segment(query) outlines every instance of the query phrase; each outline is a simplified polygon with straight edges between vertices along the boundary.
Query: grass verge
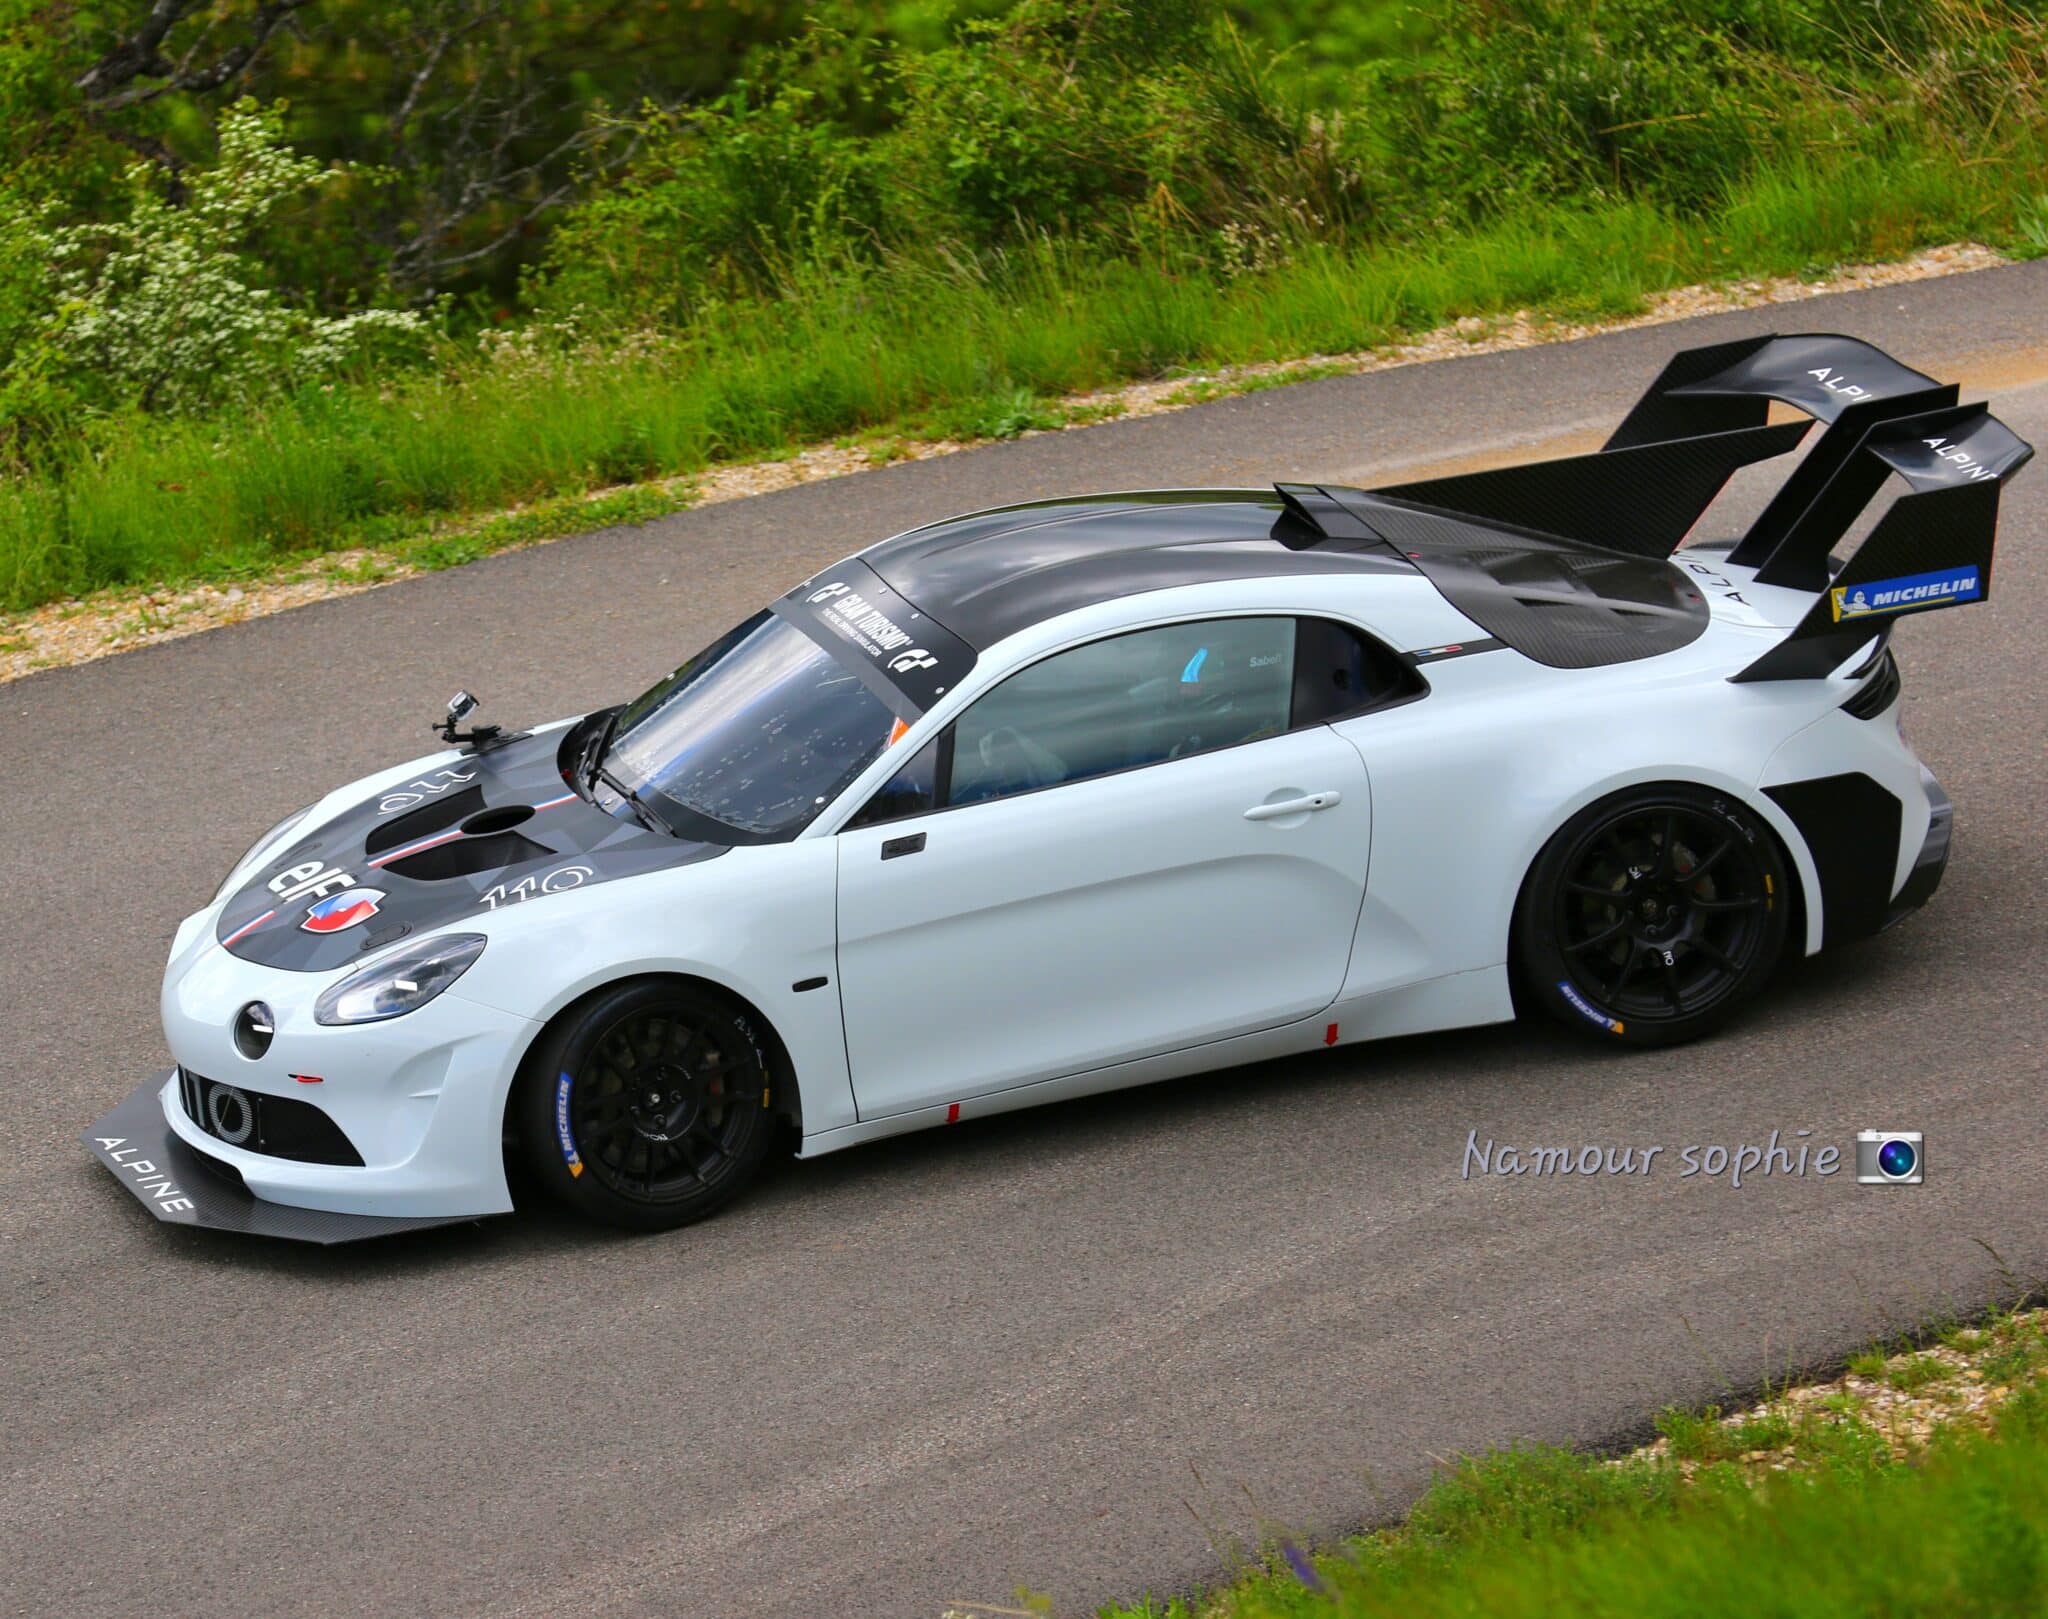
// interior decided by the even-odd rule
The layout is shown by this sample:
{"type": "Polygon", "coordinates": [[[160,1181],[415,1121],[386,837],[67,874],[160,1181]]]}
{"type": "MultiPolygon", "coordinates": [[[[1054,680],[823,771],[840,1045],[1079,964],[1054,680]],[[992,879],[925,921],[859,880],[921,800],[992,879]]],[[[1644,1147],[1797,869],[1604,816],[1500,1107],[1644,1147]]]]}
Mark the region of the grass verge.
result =
{"type": "Polygon", "coordinates": [[[1751,1412],[1664,1412],[1657,1444],[1616,1462],[1535,1446],[1464,1460],[1445,1470],[1404,1522],[1315,1557],[1277,1537],[1260,1567],[1210,1597],[1105,1610],[1105,1619],[1336,1619],[1581,1615],[1968,1615],[2039,1614],[2048,1602],[2048,1312],[2034,1310],[1951,1330],[1931,1349],[1861,1357],[1834,1383],[1779,1391],[1751,1412]]]}
{"type": "Polygon", "coordinates": [[[0,485],[0,610],[16,611],[113,585],[248,577],[306,557],[444,532],[474,513],[566,501],[595,489],[667,479],[852,433],[995,439],[1060,421],[1057,398],[1184,369],[1369,349],[1461,318],[1529,308],[1566,318],[1628,314],[1670,287],[1900,256],[1928,243],[1978,236],[2018,246],[2014,176],[1901,150],[1883,158],[1802,161],[1754,176],[1712,219],[1682,218],[1636,202],[1513,218],[1425,243],[1361,249],[1308,245],[1261,273],[1228,278],[1138,263],[1104,263],[1055,240],[975,266],[893,261],[876,271],[808,274],[776,301],[726,307],[683,332],[600,343],[537,328],[404,381],[313,389],[244,419],[107,423],[60,469],[0,485]]]}

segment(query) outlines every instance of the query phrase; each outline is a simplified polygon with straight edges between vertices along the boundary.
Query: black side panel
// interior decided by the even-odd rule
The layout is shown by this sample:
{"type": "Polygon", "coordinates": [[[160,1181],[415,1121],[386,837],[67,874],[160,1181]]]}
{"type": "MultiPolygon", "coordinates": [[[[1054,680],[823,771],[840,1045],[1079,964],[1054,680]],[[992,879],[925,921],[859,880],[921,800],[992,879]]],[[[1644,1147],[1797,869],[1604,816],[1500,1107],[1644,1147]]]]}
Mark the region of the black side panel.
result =
{"type": "Polygon", "coordinates": [[[1511,524],[1624,553],[1662,559],[1672,554],[1735,470],[1794,449],[1810,425],[1800,422],[1679,438],[1383,488],[1374,493],[1488,521],[1511,524]]]}
{"type": "Polygon", "coordinates": [[[1899,851],[1903,807],[1897,798],[1869,776],[1852,773],[1765,788],[1765,792],[1794,822],[1813,857],[1821,889],[1824,949],[1878,932],[1886,923],[1899,851]]]}
{"type": "Polygon", "coordinates": [[[1452,604],[1496,639],[1533,660],[1562,669],[1596,667],[1660,655],[1685,646],[1703,634],[1711,615],[1702,597],[1668,561],[1603,551],[1346,491],[1343,502],[1419,568],[1452,604]]]}

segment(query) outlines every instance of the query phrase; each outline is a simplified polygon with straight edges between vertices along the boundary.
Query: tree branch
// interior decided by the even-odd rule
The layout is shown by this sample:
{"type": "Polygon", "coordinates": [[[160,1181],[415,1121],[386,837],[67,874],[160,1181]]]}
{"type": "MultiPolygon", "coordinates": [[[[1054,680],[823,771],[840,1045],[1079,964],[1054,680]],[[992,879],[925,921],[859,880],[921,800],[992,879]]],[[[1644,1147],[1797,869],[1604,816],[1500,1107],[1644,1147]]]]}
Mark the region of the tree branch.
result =
{"type": "Polygon", "coordinates": [[[222,89],[247,73],[275,31],[312,0],[262,0],[249,20],[247,36],[207,62],[199,62],[200,49],[212,27],[175,62],[164,54],[164,43],[171,30],[194,10],[201,0],[151,0],[150,9],[139,25],[73,82],[93,112],[115,111],[177,92],[206,93],[222,89]]]}

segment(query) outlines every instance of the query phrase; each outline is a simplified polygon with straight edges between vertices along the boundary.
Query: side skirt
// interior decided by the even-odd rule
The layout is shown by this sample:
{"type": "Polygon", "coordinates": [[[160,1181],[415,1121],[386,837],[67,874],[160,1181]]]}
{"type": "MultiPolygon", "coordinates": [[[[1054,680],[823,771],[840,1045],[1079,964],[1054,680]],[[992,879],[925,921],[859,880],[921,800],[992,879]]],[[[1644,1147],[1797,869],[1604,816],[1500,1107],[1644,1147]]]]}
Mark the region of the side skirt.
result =
{"type": "Polygon", "coordinates": [[[1292,1055],[1333,1046],[1508,1021],[1514,1016],[1507,971],[1503,965],[1431,979],[1334,1005],[1311,1018],[1266,1031],[1091,1070],[813,1133],[803,1138],[797,1157],[810,1158],[856,1145],[935,1126],[1292,1055]]]}

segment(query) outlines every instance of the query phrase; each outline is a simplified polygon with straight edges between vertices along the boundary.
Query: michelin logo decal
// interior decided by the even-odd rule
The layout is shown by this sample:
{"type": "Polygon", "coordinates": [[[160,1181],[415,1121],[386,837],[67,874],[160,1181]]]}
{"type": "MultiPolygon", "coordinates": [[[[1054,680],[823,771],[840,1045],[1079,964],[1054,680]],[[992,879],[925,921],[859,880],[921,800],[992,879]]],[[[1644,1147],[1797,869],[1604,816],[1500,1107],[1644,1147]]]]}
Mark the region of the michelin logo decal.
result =
{"type": "Polygon", "coordinates": [[[1838,622],[1890,614],[1915,609],[1983,599],[1981,569],[1973,565],[1845,587],[1835,587],[1830,592],[1833,617],[1838,622]]]}

